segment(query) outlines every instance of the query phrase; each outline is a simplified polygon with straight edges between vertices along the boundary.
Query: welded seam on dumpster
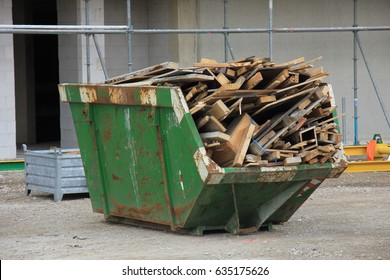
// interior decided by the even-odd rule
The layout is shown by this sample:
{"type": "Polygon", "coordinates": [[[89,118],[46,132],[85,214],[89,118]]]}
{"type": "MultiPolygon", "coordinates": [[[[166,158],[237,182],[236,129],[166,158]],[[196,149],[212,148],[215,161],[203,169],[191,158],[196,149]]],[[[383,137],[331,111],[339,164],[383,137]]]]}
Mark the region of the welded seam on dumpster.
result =
{"type": "Polygon", "coordinates": [[[179,125],[184,115],[185,114],[190,112],[187,104],[180,89],[179,88],[175,88],[170,90],[171,94],[171,98],[172,106],[176,115],[179,125]]]}

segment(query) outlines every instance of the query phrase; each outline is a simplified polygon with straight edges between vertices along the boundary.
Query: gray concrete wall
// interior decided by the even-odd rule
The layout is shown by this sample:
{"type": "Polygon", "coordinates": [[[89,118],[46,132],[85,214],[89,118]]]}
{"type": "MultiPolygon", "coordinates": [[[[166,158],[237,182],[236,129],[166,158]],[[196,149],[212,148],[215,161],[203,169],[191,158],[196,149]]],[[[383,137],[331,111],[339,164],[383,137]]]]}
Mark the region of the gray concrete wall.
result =
{"type": "MultiPolygon", "coordinates": [[[[81,35],[58,35],[59,55],[59,73],[60,83],[76,83],[82,81],[82,69],[83,67],[81,53],[81,35]]],[[[61,148],[74,148],[78,147],[75,131],[71,114],[69,104],[65,103],[60,103],[60,110],[61,144],[61,148]]],[[[80,1],[76,0],[57,0],[57,6],[58,24],[80,24],[80,1]]]]}
{"type": "MultiPolygon", "coordinates": [[[[332,74],[325,80],[333,84],[336,99],[341,111],[341,98],[346,97],[347,109],[347,132],[346,139],[348,144],[352,144],[353,140],[353,38],[352,33],[296,33],[292,34],[274,34],[273,39],[273,57],[275,61],[280,62],[303,56],[308,60],[323,55],[323,60],[315,64],[323,67],[332,74]]],[[[298,0],[296,1],[274,1],[273,14],[273,27],[310,27],[353,26],[353,0],[331,0],[327,1],[315,0],[298,0]]],[[[363,62],[362,57],[359,52],[358,61],[358,90],[359,140],[363,144],[372,138],[374,133],[379,133],[390,142],[390,129],[387,125],[363,62]]],[[[389,88],[387,80],[390,63],[388,52],[390,44],[390,32],[360,32],[361,41],[367,58],[370,64],[389,115],[390,113],[390,101],[389,88]]],[[[268,1],[248,0],[235,1],[231,0],[228,3],[228,27],[233,28],[245,27],[250,28],[268,28],[268,1]]],[[[252,55],[261,56],[268,56],[268,34],[231,34],[230,39],[235,58],[239,58],[252,55]]],[[[358,0],[358,25],[364,26],[385,25],[390,25],[390,1],[384,0],[378,1],[358,0]]],[[[223,27],[223,2],[214,0],[201,0],[197,2],[198,18],[198,27],[203,28],[223,27]]],[[[198,35],[198,57],[214,58],[223,62],[224,56],[223,52],[224,48],[222,35],[198,35]]]]}
{"type": "MultiPolygon", "coordinates": [[[[11,159],[16,157],[16,129],[15,106],[15,96],[14,73],[14,63],[13,40],[13,36],[8,34],[0,34],[0,96],[1,100],[0,105],[0,159],[11,159]]],[[[12,0],[4,0],[0,2],[0,24],[12,24],[12,0]]]]}
{"type": "MultiPolygon", "coordinates": [[[[59,73],[61,83],[87,83],[86,39],[84,35],[59,35],[59,73]]],[[[58,24],[72,24],[85,25],[85,2],[81,0],[57,0],[58,24]]],[[[61,115],[60,121],[61,131],[61,148],[77,148],[78,145],[73,122],[69,106],[66,102],[60,105],[61,115]]],[[[104,75],[100,61],[92,37],[90,37],[90,82],[100,82],[104,81],[104,75]]],[[[104,25],[104,0],[98,1],[89,1],[89,11],[90,9],[89,20],[91,25],[104,25]]],[[[103,55],[105,48],[105,39],[103,35],[95,35],[103,55]]]]}

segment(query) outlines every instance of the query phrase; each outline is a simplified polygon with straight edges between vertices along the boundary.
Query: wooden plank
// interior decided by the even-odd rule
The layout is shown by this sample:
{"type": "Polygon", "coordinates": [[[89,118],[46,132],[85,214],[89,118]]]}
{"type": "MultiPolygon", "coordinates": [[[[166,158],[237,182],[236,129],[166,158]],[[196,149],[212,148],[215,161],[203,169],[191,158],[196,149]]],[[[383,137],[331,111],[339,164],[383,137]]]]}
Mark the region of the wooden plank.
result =
{"type": "Polygon", "coordinates": [[[161,73],[170,72],[173,70],[179,69],[179,65],[177,63],[173,62],[166,62],[159,64],[128,73],[105,80],[105,84],[115,84],[127,82],[133,80],[149,78],[150,76],[155,75],[161,73]]]}
{"type": "Polygon", "coordinates": [[[285,92],[292,89],[306,85],[307,85],[315,81],[320,79],[321,78],[317,78],[310,80],[306,80],[305,82],[299,83],[285,88],[279,89],[276,90],[276,93],[280,93],[285,92]]]}
{"type": "Polygon", "coordinates": [[[324,57],[320,56],[316,58],[315,58],[304,63],[301,63],[291,67],[290,68],[291,71],[294,71],[298,69],[303,69],[301,68],[309,65],[312,65],[313,63],[322,59],[324,57]]]}
{"type": "Polygon", "coordinates": [[[300,152],[291,150],[275,149],[271,149],[267,148],[268,149],[264,149],[269,153],[271,153],[277,151],[281,153],[290,154],[297,154],[300,152]]]}
{"type": "Polygon", "coordinates": [[[236,89],[240,89],[244,83],[246,79],[244,78],[246,77],[241,76],[237,78],[234,84],[236,84],[238,88],[236,89]]]}
{"type": "Polygon", "coordinates": [[[318,158],[314,157],[316,158],[313,158],[305,163],[309,164],[314,164],[319,162],[318,158]]]}
{"type": "Polygon", "coordinates": [[[305,109],[311,102],[309,98],[306,98],[308,99],[304,99],[298,106],[298,109],[305,109]]]}
{"type": "Polygon", "coordinates": [[[216,77],[216,79],[221,86],[223,86],[231,82],[230,81],[221,71],[216,77]]]}
{"type": "Polygon", "coordinates": [[[286,166],[290,166],[299,165],[302,161],[301,157],[288,157],[283,160],[283,164],[286,166]]]}
{"type": "MultiPolygon", "coordinates": [[[[221,143],[217,141],[209,143],[205,142],[204,144],[205,148],[209,149],[207,148],[212,148],[220,145],[221,143]]],[[[209,150],[213,151],[211,149],[209,150]]],[[[210,156],[211,158],[211,155],[210,156]]]]}
{"type": "Polygon", "coordinates": [[[255,74],[243,84],[242,89],[252,89],[258,85],[263,79],[263,78],[260,72],[258,72],[255,74]]]}
{"type": "Polygon", "coordinates": [[[284,81],[289,77],[289,73],[287,69],[285,69],[279,73],[275,78],[264,87],[266,89],[274,89],[276,88],[284,81]]]}
{"type": "Polygon", "coordinates": [[[196,125],[199,130],[201,128],[209,121],[210,117],[211,116],[206,116],[208,115],[205,116],[201,118],[196,121],[196,125]]]}
{"type": "Polygon", "coordinates": [[[317,149],[314,149],[314,150],[306,152],[302,159],[305,162],[307,162],[311,160],[321,154],[319,152],[317,149]]]}
{"type": "Polygon", "coordinates": [[[283,149],[284,144],[285,146],[285,141],[281,140],[277,140],[279,141],[275,141],[272,146],[273,149],[283,149]]]}
{"type": "MultiPolygon", "coordinates": [[[[295,94],[289,96],[278,100],[274,102],[268,104],[256,111],[257,112],[252,113],[252,117],[253,117],[266,110],[274,107],[282,105],[292,99],[294,99],[304,95],[308,95],[309,96],[311,92],[315,92],[312,90],[308,91],[304,90],[306,91],[299,92],[295,94]]],[[[294,110],[297,108],[294,106],[287,111],[289,112],[287,115],[291,113],[293,109],[294,110]]],[[[297,106],[300,104],[298,103],[295,105],[297,106]]]]}
{"type": "Polygon", "coordinates": [[[188,92],[185,97],[186,101],[192,100],[191,99],[195,96],[203,92],[207,91],[207,85],[202,83],[199,83],[198,85],[191,87],[189,91],[188,92]]]}
{"type": "Polygon", "coordinates": [[[304,57],[301,57],[297,58],[293,60],[280,64],[276,64],[275,66],[284,67],[289,67],[299,64],[303,63],[305,61],[304,57]]]}
{"type": "Polygon", "coordinates": [[[299,83],[299,74],[297,73],[291,73],[290,71],[290,75],[289,78],[288,78],[280,84],[277,88],[285,88],[299,83]]]}
{"type": "Polygon", "coordinates": [[[244,98],[241,98],[239,99],[231,105],[229,107],[229,111],[224,117],[219,120],[222,121],[228,117],[234,110],[240,106],[243,99],[244,98]]]}
{"type": "Polygon", "coordinates": [[[276,101],[276,97],[273,95],[269,95],[271,96],[262,96],[258,97],[257,101],[255,103],[256,106],[258,106],[270,103],[276,101]]]}
{"type": "Polygon", "coordinates": [[[314,68],[309,71],[308,70],[305,74],[310,76],[311,77],[315,76],[319,74],[323,74],[324,72],[323,67],[317,67],[319,68],[314,68]]]}
{"type": "Polygon", "coordinates": [[[235,70],[230,68],[226,68],[225,73],[226,76],[232,78],[233,80],[236,76],[236,72],[235,70]]]}
{"type": "Polygon", "coordinates": [[[239,76],[243,75],[244,74],[248,71],[248,67],[244,67],[246,66],[242,67],[241,67],[236,70],[236,75],[239,76]]]}
{"type": "Polygon", "coordinates": [[[204,108],[207,104],[203,102],[198,102],[197,104],[190,109],[190,112],[192,115],[204,108]]]}
{"type": "Polygon", "coordinates": [[[292,147],[288,148],[293,150],[302,148],[308,144],[308,142],[306,141],[302,141],[304,142],[300,142],[291,146],[292,147]]]}
{"type": "Polygon", "coordinates": [[[207,132],[213,132],[215,131],[224,132],[227,130],[223,124],[218,121],[218,119],[213,116],[210,116],[208,122],[203,126],[203,130],[207,132]]]}
{"type": "Polygon", "coordinates": [[[224,144],[219,146],[214,152],[212,158],[215,162],[221,166],[231,166],[235,158],[243,137],[244,133],[248,127],[252,124],[252,120],[248,114],[244,114],[236,117],[228,126],[227,129],[226,134],[230,135],[230,140],[224,144]]]}
{"type": "Polygon", "coordinates": [[[227,63],[220,63],[213,59],[202,58],[200,62],[198,63],[193,63],[194,68],[195,67],[216,68],[222,68],[227,67],[230,65],[227,63]]]}
{"type": "MultiPolygon", "coordinates": [[[[272,90],[254,90],[256,89],[246,90],[241,89],[237,90],[225,89],[222,88],[218,89],[218,93],[209,98],[211,99],[224,98],[237,97],[237,98],[241,97],[246,98],[261,96],[270,95],[274,93],[276,91],[272,90]]],[[[227,86],[230,87],[237,88],[234,84],[228,84],[234,86],[227,86]]]]}
{"type": "Polygon", "coordinates": [[[230,83],[226,84],[223,86],[222,87],[223,90],[239,90],[245,81],[245,77],[241,76],[239,77],[238,77],[234,83],[230,83]]]}
{"type": "Polygon", "coordinates": [[[253,138],[257,138],[260,133],[261,133],[270,126],[271,121],[270,119],[266,121],[256,129],[254,133],[253,138]]]}
{"type": "Polygon", "coordinates": [[[265,145],[270,139],[276,135],[276,132],[272,130],[270,131],[263,137],[259,140],[258,141],[261,146],[265,145]]]}
{"type": "Polygon", "coordinates": [[[216,119],[221,120],[225,118],[229,113],[230,111],[228,107],[226,106],[222,100],[219,100],[213,104],[210,110],[206,112],[207,115],[214,116],[216,119]]]}
{"type": "Polygon", "coordinates": [[[205,133],[200,133],[200,136],[202,140],[209,142],[213,142],[217,141],[223,143],[224,143],[230,140],[231,137],[228,134],[220,132],[207,132],[205,133]]]}
{"type": "Polygon", "coordinates": [[[210,81],[214,80],[214,77],[208,75],[198,74],[188,74],[186,75],[172,76],[160,78],[157,78],[153,80],[153,84],[164,83],[176,83],[185,82],[185,83],[200,82],[210,81]]]}
{"type": "Polygon", "coordinates": [[[334,146],[335,145],[329,144],[328,145],[320,146],[317,147],[317,149],[321,152],[327,153],[332,152],[334,152],[336,150],[334,146]]]}
{"type": "Polygon", "coordinates": [[[280,153],[279,151],[275,151],[271,153],[269,153],[269,154],[264,157],[269,161],[277,160],[281,158],[280,153]]]}
{"type": "Polygon", "coordinates": [[[240,143],[237,148],[236,155],[233,161],[233,166],[240,166],[243,164],[245,157],[245,155],[247,151],[254,132],[255,126],[254,124],[250,124],[243,133],[240,143]]]}
{"type": "Polygon", "coordinates": [[[334,117],[324,121],[320,123],[317,124],[320,125],[321,125],[335,120],[347,114],[345,113],[341,113],[343,114],[340,114],[334,117]]]}
{"type": "Polygon", "coordinates": [[[246,154],[245,159],[246,162],[257,162],[262,160],[260,156],[255,155],[251,154],[246,154]]]}

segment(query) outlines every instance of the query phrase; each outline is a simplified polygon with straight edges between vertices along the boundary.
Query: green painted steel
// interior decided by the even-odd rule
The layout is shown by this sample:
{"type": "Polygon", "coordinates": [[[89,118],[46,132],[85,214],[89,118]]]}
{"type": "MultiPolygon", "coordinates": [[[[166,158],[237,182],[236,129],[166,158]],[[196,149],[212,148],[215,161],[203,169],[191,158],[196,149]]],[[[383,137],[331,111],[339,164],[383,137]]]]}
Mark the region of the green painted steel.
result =
{"type": "Polygon", "coordinates": [[[17,171],[24,170],[25,167],[24,160],[0,160],[0,171],[17,171]]]}
{"type": "Polygon", "coordinates": [[[237,234],[243,234],[257,231],[260,227],[287,221],[318,187],[325,178],[338,177],[347,166],[342,163],[338,164],[308,165],[269,167],[221,168],[207,156],[195,124],[180,89],[167,87],[139,87],[100,85],[62,84],[59,88],[62,102],[70,102],[71,109],[86,175],[93,210],[104,214],[107,220],[147,226],[168,228],[173,231],[201,234],[206,230],[224,230],[237,234]]]}

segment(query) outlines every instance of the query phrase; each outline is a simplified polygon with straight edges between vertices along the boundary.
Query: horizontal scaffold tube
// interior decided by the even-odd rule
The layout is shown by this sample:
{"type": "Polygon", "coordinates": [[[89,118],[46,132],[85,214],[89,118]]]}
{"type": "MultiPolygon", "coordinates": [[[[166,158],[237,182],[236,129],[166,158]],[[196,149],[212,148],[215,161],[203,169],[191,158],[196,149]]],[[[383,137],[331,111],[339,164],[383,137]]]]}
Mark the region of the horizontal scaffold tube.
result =
{"type": "Polygon", "coordinates": [[[213,33],[217,33],[221,34],[228,33],[267,33],[271,32],[276,33],[293,33],[316,32],[342,32],[365,31],[390,31],[390,26],[368,26],[346,27],[314,27],[310,28],[300,27],[276,28],[239,28],[217,29],[133,29],[128,26],[122,25],[0,25],[0,33],[21,34],[104,34],[127,33],[152,34],[190,34],[213,33]]]}

